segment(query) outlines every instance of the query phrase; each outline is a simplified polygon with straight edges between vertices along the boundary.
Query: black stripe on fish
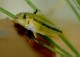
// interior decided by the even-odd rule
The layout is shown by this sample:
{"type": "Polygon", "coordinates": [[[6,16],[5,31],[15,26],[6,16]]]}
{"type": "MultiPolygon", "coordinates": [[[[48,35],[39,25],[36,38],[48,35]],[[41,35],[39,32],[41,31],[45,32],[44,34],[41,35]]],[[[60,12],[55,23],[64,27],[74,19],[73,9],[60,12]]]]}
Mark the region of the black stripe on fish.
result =
{"type": "Polygon", "coordinates": [[[35,19],[34,20],[38,22],[44,26],[46,26],[46,27],[56,31],[62,33],[62,31],[55,28],[49,26],[44,23],[41,22],[35,19]]]}
{"type": "Polygon", "coordinates": [[[26,16],[28,15],[25,13],[24,12],[23,19],[24,19],[28,18],[26,16]]]}

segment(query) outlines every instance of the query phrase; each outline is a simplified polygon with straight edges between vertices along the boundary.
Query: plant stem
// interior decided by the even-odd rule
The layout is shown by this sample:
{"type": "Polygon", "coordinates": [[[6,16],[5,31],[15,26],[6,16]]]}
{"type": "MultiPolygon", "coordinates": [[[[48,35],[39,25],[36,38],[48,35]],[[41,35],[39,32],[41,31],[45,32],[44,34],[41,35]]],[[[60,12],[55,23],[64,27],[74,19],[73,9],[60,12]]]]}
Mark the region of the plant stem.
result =
{"type": "Polygon", "coordinates": [[[56,50],[54,49],[56,48],[51,48],[50,46],[43,44],[42,45],[47,48],[53,52],[54,52],[58,54],[62,57],[66,56],[60,52],[56,50]]]}
{"type": "MultiPolygon", "coordinates": [[[[56,48],[53,48],[50,46],[41,41],[34,37],[35,38],[32,38],[34,41],[40,44],[48,49],[54,53],[54,52],[57,53],[62,57],[64,57],[64,54],[63,54],[55,49],[56,48]]],[[[43,37],[42,36],[42,38],[43,38],[43,37]]]]}
{"type": "Polygon", "coordinates": [[[4,13],[10,17],[14,19],[16,19],[16,16],[10,12],[1,7],[0,6],[0,11],[4,13]]]}
{"type": "Polygon", "coordinates": [[[79,6],[80,6],[80,0],[76,0],[79,6]]]}
{"type": "Polygon", "coordinates": [[[64,41],[69,48],[73,51],[76,56],[80,56],[79,52],[75,49],[72,45],[63,34],[60,33],[58,34],[60,38],[64,41]]]}
{"type": "Polygon", "coordinates": [[[70,54],[59,46],[53,41],[51,39],[44,35],[39,34],[39,35],[51,44],[53,45],[63,53],[67,56],[70,57],[72,55],[70,54]]]}
{"type": "Polygon", "coordinates": [[[80,15],[77,11],[75,7],[74,7],[70,1],[71,0],[66,0],[69,5],[72,9],[79,20],[80,20],[80,15]]]}
{"type": "Polygon", "coordinates": [[[28,3],[30,6],[34,11],[39,10],[30,0],[25,0],[27,4],[28,3]]]}

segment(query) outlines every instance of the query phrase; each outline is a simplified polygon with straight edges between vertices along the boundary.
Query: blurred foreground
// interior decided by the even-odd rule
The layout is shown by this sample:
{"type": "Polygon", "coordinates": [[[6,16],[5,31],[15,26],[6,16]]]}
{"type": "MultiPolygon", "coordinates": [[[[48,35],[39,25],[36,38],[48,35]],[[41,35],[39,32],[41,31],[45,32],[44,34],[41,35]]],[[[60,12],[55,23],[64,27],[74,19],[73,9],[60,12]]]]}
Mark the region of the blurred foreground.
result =
{"type": "Polygon", "coordinates": [[[37,43],[32,40],[29,41],[27,45],[27,43],[26,38],[25,40],[24,36],[19,35],[16,30],[15,31],[14,25],[12,21],[8,19],[2,19],[4,20],[0,20],[0,57],[55,57],[55,55],[53,56],[54,53],[53,53],[46,48],[37,43]]]}
{"type": "Polygon", "coordinates": [[[7,19],[3,19],[5,20],[0,20],[0,57],[37,57],[37,55],[27,44],[25,40],[22,36],[18,35],[13,26],[13,22],[12,24],[11,20],[7,19]]]}

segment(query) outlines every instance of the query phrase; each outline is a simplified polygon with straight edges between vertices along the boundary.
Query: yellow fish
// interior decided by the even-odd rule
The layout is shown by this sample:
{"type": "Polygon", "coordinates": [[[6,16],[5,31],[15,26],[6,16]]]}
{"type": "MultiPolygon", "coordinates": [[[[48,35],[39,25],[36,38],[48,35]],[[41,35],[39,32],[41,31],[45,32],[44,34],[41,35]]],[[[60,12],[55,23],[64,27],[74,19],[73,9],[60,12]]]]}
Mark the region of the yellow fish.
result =
{"type": "Polygon", "coordinates": [[[39,33],[43,35],[52,36],[58,33],[62,33],[62,31],[57,28],[56,28],[55,24],[52,23],[54,22],[52,22],[42,15],[38,14],[30,13],[22,12],[24,13],[20,13],[16,15],[17,17],[17,19],[15,19],[16,22],[23,26],[27,29],[30,30],[35,33],[39,33]]]}

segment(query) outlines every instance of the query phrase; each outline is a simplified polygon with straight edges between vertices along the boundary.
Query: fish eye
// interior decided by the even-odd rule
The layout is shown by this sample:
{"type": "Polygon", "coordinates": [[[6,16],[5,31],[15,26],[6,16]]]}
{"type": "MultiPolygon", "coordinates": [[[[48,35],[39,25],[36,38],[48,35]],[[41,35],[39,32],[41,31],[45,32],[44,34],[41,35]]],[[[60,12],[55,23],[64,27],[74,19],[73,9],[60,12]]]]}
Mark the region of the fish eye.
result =
{"type": "Polygon", "coordinates": [[[25,13],[24,12],[23,19],[24,19],[28,18],[26,16],[28,15],[25,13]]]}
{"type": "Polygon", "coordinates": [[[19,19],[26,19],[27,17],[27,13],[23,12],[16,14],[16,18],[19,19]]]}

